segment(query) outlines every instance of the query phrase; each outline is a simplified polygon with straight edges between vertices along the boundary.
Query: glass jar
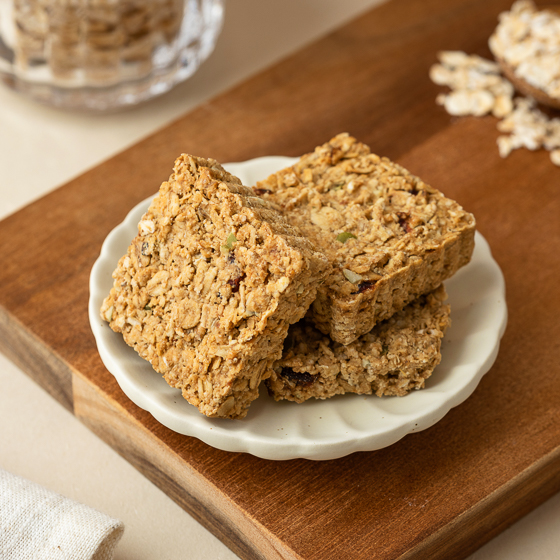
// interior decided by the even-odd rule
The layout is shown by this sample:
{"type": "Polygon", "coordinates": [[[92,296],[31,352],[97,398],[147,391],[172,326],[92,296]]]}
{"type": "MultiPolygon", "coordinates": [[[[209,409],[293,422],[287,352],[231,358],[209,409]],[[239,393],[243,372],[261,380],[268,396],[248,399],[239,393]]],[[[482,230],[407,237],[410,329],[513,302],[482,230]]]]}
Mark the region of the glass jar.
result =
{"type": "Polygon", "coordinates": [[[0,0],[0,77],[5,84],[42,102],[68,108],[102,110],[135,104],[166,92],[176,84],[190,77],[213,50],[222,25],[223,15],[223,0],[0,0]]]}

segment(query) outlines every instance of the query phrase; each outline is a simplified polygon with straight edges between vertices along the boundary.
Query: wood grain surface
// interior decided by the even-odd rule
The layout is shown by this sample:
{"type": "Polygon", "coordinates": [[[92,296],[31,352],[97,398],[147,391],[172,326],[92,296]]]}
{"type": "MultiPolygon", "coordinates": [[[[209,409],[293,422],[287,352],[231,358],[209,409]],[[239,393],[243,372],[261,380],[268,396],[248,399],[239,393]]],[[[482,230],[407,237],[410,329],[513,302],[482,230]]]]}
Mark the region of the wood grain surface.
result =
{"type": "Polygon", "coordinates": [[[497,153],[495,118],[452,118],[434,103],[440,89],[429,81],[428,70],[439,50],[456,49],[488,56],[487,39],[510,0],[392,0],[212,101],[0,223],[0,348],[94,431],[244,559],[462,559],[560,489],[560,289],[560,170],[551,164],[547,153],[519,150],[503,161],[497,153]],[[300,155],[344,130],[410,169],[473,212],[506,278],[509,323],[497,361],[472,396],[429,430],[408,436],[388,449],[322,462],[299,460],[274,462],[214,449],[196,439],[173,433],[129,401],[100,361],[87,318],[88,276],[106,235],[137,202],[155,192],[181,151],[224,161],[240,161],[263,155],[300,155]]]}

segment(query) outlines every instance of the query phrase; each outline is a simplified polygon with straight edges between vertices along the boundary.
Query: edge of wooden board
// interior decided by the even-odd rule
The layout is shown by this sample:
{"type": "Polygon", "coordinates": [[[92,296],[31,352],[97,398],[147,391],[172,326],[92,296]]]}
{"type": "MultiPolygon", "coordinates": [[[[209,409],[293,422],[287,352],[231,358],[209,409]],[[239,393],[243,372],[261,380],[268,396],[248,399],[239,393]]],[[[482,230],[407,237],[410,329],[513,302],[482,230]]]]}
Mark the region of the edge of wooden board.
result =
{"type": "MultiPolygon", "coordinates": [[[[287,546],[187,463],[116,402],[111,400],[84,376],[74,370],[16,320],[12,318],[0,306],[0,350],[63,406],[72,412],[89,429],[109,445],[154,484],[244,560],[302,560],[301,556],[287,546]]],[[[556,448],[521,472],[477,504],[434,533],[419,539],[413,547],[399,556],[399,560],[442,560],[450,558],[464,558],[560,490],[560,448],[556,448]]]]}

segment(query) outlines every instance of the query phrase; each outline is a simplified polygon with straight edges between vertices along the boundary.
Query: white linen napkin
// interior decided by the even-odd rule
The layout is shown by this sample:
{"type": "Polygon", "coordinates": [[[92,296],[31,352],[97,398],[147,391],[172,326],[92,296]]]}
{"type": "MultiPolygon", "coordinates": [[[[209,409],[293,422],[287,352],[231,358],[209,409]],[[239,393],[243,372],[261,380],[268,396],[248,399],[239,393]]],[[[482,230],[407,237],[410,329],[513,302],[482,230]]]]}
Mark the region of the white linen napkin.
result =
{"type": "Polygon", "coordinates": [[[50,491],[34,483],[0,469],[0,559],[8,560],[112,560],[115,548],[123,534],[124,528],[123,523],[89,507],[50,491]]]}

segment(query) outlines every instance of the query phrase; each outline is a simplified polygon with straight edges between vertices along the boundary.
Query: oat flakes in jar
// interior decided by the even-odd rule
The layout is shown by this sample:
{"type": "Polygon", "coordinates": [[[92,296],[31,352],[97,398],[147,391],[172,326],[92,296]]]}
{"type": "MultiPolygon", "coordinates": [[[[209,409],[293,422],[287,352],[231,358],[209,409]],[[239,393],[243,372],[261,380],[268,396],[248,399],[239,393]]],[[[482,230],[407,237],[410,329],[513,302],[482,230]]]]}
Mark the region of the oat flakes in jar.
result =
{"type": "Polygon", "coordinates": [[[223,15],[223,0],[0,0],[0,77],[6,85],[45,103],[68,108],[102,110],[135,104],[161,94],[192,75],[213,50],[222,25],[223,15]]]}

